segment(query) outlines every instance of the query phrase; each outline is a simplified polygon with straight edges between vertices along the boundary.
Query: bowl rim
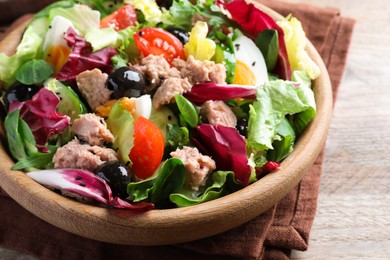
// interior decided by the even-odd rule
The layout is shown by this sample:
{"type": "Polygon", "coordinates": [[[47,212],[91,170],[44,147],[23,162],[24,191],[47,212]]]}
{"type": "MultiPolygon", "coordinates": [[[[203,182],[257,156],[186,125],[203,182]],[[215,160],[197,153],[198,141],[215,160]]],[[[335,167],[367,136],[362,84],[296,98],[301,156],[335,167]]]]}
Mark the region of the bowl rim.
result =
{"type": "MultiPolygon", "coordinates": [[[[110,209],[84,204],[58,194],[42,186],[30,178],[23,172],[9,170],[14,163],[2,145],[0,152],[0,187],[12,198],[24,208],[43,220],[66,231],[88,238],[105,242],[127,245],[164,245],[191,241],[212,236],[224,232],[247,222],[269,209],[285,196],[301,180],[322,150],[325,143],[332,115],[332,91],[329,76],[325,66],[320,56],[312,44],[309,41],[306,50],[321,69],[321,76],[314,81],[313,87],[317,104],[317,113],[315,117],[298,140],[293,151],[281,164],[282,167],[245,188],[221,198],[190,207],[159,210],[153,210],[141,213],[118,209],[110,209]]],[[[280,14],[257,2],[250,0],[254,5],[267,13],[277,20],[283,18],[280,14]]],[[[9,50],[8,45],[0,44],[0,51],[9,50]]],[[[22,33],[25,24],[18,28],[22,33]]],[[[11,37],[6,36],[4,42],[11,37]]],[[[3,128],[0,132],[4,136],[3,128]]]]}

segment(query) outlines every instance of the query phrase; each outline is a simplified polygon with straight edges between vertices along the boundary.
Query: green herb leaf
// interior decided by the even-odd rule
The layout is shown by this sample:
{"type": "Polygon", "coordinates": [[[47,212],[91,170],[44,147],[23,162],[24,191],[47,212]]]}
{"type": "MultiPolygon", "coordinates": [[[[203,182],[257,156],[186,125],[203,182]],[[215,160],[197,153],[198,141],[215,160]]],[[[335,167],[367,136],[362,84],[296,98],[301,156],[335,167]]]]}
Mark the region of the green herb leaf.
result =
{"type": "Polygon", "coordinates": [[[168,129],[167,134],[167,142],[170,146],[175,148],[177,147],[181,148],[189,142],[189,130],[185,127],[181,127],[177,125],[168,124],[167,127],[168,129]]]}
{"type": "Polygon", "coordinates": [[[272,71],[275,68],[277,61],[279,49],[279,44],[278,35],[277,31],[273,29],[268,29],[270,30],[265,30],[260,33],[257,37],[255,43],[262,53],[264,57],[268,71],[272,71]]]}
{"type": "Polygon", "coordinates": [[[30,85],[42,82],[49,78],[53,73],[53,69],[51,65],[47,62],[41,59],[34,59],[25,63],[21,66],[18,69],[15,74],[16,80],[17,80],[22,83],[28,85],[30,85]]]}
{"type": "Polygon", "coordinates": [[[190,127],[194,128],[198,125],[199,117],[198,113],[194,105],[187,99],[181,95],[175,95],[175,100],[176,102],[181,115],[184,120],[190,127]]]}
{"type": "Polygon", "coordinates": [[[178,192],[182,187],[184,183],[186,174],[184,165],[180,159],[172,158],[167,160],[163,166],[155,184],[154,185],[151,192],[151,202],[155,204],[156,208],[164,208],[170,205],[171,203],[169,199],[170,194],[178,192]]]}
{"type": "Polygon", "coordinates": [[[19,110],[15,110],[11,112],[10,112],[5,119],[4,124],[7,135],[8,146],[11,154],[14,159],[17,159],[22,158],[27,156],[23,143],[23,139],[18,130],[19,128],[19,110]]]}
{"type": "Polygon", "coordinates": [[[46,153],[38,152],[38,151],[33,153],[28,157],[20,158],[16,164],[10,169],[14,170],[20,170],[27,169],[27,171],[39,169],[53,168],[53,164],[52,159],[58,147],[54,146],[48,146],[49,150],[50,151],[46,153]]]}
{"type": "Polygon", "coordinates": [[[48,146],[49,152],[47,153],[39,152],[36,146],[36,142],[33,135],[31,130],[27,124],[19,116],[19,110],[17,109],[8,114],[4,122],[5,127],[7,135],[8,146],[12,156],[17,162],[12,168],[12,170],[21,170],[25,169],[29,170],[36,169],[43,169],[49,167],[52,163],[52,159],[58,147],[54,146],[48,146]]]}
{"type": "Polygon", "coordinates": [[[132,182],[127,185],[127,192],[129,195],[130,199],[134,202],[138,202],[146,200],[149,198],[154,182],[155,184],[156,178],[151,178],[149,179],[144,180],[137,182],[132,182]]]}

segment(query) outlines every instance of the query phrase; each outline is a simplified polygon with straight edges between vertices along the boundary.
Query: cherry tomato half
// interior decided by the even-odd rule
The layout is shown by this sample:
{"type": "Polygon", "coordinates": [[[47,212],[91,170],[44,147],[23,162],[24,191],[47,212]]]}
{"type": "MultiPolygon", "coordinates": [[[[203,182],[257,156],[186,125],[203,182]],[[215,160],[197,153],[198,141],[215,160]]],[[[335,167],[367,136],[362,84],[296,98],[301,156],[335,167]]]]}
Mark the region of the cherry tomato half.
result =
{"type": "Polygon", "coordinates": [[[121,7],[116,11],[102,19],[100,22],[100,27],[102,28],[106,28],[112,26],[110,25],[114,25],[114,29],[117,31],[127,28],[128,26],[132,26],[136,25],[137,17],[137,16],[136,12],[133,6],[129,4],[121,7]]]}
{"type": "Polygon", "coordinates": [[[153,174],[159,166],[163,156],[164,152],[164,146],[165,142],[162,134],[158,127],[153,123],[149,120],[141,116],[136,119],[134,126],[134,145],[129,154],[129,156],[133,164],[132,168],[136,177],[140,179],[145,179],[153,175],[153,174]]]}
{"type": "Polygon", "coordinates": [[[170,65],[174,59],[177,58],[185,59],[185,54],[183,46],[179,39],[167,31],[159,28],[145,28],[140,30],[134,34],[134,40],[138,50],[142,56],[146,57],[150,54],[158,55],[162,55],[170,65]]]}

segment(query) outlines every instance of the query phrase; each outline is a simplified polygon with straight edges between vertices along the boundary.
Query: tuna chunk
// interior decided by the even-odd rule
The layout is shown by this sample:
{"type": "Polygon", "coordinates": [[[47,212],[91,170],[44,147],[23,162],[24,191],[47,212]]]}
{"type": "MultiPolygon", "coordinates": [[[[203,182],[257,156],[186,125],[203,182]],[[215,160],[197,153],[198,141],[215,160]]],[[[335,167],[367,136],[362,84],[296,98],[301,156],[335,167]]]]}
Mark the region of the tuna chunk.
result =
{"type": "Polygon", "coordinates": [[[156,88],[161,85],[165,78],[176,77],[176,78],[180,77],[180,72],[175,68],[171,68],[168,62],[161,56],[152,55],[148,55],[148,56],[142,59],[140,64],[136,64],[133,66],[141,71],[144,76],[147,83],[147,88],[145,89],[145,93],[150,93],[156,88]]]}
{"type": "Polygon", "coordinates": [[[189,190],[198,191],[199,187],[204,186],[209,175],[216,167],[216,163],[211,157],[203,155],[199,152],[197,148],[194,148],[185,146],[181,149],[177,149],[176,151],[169,153],[172,157],[180,159],[183,163],[185,167],[186,171],[186,178],[185,185],[189,190]]]}
{"type": "Polygon", "coordinates": [[[187,79],[177,78],[173,77],[167,79],[163,81],[162,85],[159,87],[154,95],[153,100],[153,105],[155,109],[159,109],[162,105],[170,103],[174,100],[174,96],[177,94],[183,94],[184,92],[189,90],[192,86],[188,81],[187,79]]]}
{"type": "Polygon", "coordinates": [[[108,76],[106,73],[102,73],[99,69],[94,69],[90,71],[85,71],[79,74],[76,78],[77,85],[80,92],[93,111],[97,107],[104,104],[110,100],[110,96],[112,92],[106,87],[106,83],[108,76]]]}
{"type": "Polygon", "coordinates": [[[88,144],[81,144],[76,138],[64,146],[59,148],[53,158],[54,166],[56,168],[76,168],[89,170],[93,172],[102,164],[108,161],[118,160],[117,153],[113,150],[108,148],[104,148],[99,146],[92,146],[88,144]]]}
{"type": "Polygon", "coordinates": [[[222,64],[216,64],[212,61],[202,61],[196,60],[191,54],[186,61],[178,59],[174,59],[173,66],[177,68],[180,72],[182,78],[188,78],[189,82],[193,85],[204,82],[211,82],[219,84],[224,84],[226,80],[226,67],[222,64]]]}
{"type": "Polygon", "coordinates": [[[78,119],[75,120],[72,126],[72,132],[76,134],[80,140],[84,141],[91,145],[95,145],[100,146],[105,142],[114,142],[114,137],[108,129],[106,124],[103,118],[91,113],[88,114],[84,114],[80,115],[78,119]]]}
{"type": "Polygon", "coordinates": [[[229,127],[236,127],[237,121],[237,119],[235,115],[228,105],[227,105],[222,101],[207,101],[202,105],[201,110],[202,121],[206,122],[212,125],[221,125],[229,127]]]}

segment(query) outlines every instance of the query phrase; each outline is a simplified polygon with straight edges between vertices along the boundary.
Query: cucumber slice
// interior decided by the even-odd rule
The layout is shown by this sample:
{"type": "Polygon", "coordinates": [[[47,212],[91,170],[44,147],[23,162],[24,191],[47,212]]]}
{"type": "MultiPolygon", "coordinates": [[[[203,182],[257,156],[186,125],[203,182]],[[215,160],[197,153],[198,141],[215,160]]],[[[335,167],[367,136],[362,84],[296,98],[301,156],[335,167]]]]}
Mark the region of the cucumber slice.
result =
{"type": "Polygon", "coordinates": [[[160,130],[164,138],[164,140],[166,140],[167,132],[167,125],[170,124],[178,124],[178,120],[174,113],[173,114],[172,110],[167,107],[163,107],[156,110],[157,109],[152,109],[152,110],[149,120],[153,122],[160,130]]]}
{"type": "Polygon", "coordinates": [[[84,103],[81,101],[79,97],[74,90],[70,87],[63,84],[57,80],[53,78],[48,80],[43,85],[48,89],[54,92],[60,99],[60,103],[57,111],[70,117],[72,123],[80,114],[88,113],[88,110],[84,103]]]}

